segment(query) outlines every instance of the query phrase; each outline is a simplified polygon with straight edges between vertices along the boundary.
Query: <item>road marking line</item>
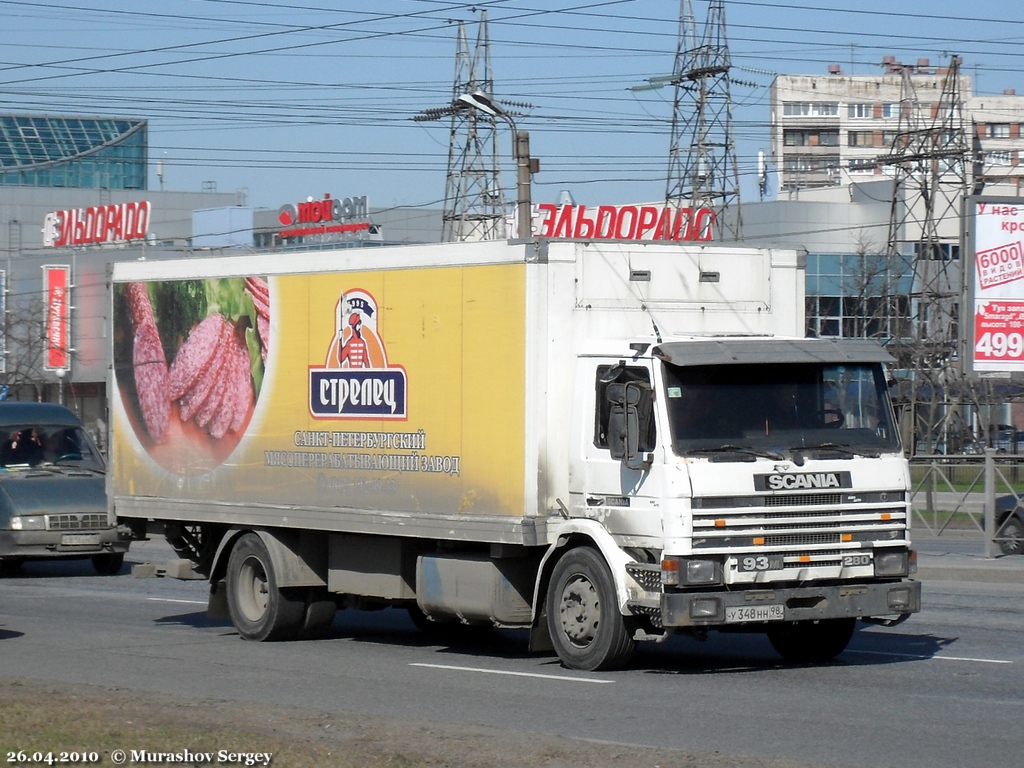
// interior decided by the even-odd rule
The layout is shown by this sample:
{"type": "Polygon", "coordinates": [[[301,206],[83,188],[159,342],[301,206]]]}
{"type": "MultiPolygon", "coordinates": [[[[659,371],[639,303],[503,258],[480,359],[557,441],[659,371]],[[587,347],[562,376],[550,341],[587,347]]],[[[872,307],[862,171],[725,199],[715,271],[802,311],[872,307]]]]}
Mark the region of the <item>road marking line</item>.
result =
{"type": "Polygon", "coordinates": [[[489,669],[426,663],[410,663],[410,666],[457,671],[470,672],[544,679],[556,680],[566,682],[578,682],[602,684],[614,683],[614,680],[575,677],[571,677],[564,675],[554,675],[489,669]]]}
{"type": "Polygon", "coordinates": [[[906,654],[889,652],[880,652],[861,650],[847,649],[847,653],[894,657],[921,660],[941,660],[982,663],[997,664],[1013,664],[1014,662],[1010,660],[1005,660],[989,659],[965,657],[933,656],[906,654]]]}
{"type": "Polygon", "coordinates": [[[200,601],[180,599],[164,598],[149,597],[145,599],[149,601],[161,602],[176,603],[196,605],[207,605],[206,601],[200,601]]]}

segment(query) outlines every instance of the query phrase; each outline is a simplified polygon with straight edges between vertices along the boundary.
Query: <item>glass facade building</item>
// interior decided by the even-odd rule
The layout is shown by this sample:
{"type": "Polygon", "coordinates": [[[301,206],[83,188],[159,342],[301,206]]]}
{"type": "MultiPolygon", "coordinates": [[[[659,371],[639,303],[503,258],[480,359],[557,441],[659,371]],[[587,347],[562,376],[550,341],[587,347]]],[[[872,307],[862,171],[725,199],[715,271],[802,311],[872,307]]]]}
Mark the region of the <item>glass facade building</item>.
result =
{"type": "Polygon", "coordinates": [[[898,337],[908,328],[911,315],[911,296],[914,278],[912,257],[902,257],[899,263],[888,264],[885,255],[860,253],[848,254],[811,254],[807,256],[806,279],[806,315],[808,335],[821,337],[872,338],[884,341],[898,337]]]}
{"type": "Polygon", "coordinates": [[[0,115],[0,186],[19,186],[127,190],[147,190],[148,133],[147,121],[122,118],[87,118],[58,116],[0,115]]]}

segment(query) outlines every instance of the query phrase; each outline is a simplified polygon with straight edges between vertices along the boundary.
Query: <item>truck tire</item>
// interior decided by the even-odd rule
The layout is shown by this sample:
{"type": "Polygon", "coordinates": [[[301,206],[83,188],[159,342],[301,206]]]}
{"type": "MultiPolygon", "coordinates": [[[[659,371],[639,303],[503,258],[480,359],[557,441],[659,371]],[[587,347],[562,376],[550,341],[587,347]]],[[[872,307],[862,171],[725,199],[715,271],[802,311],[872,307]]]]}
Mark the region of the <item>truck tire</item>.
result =
{"type": "Polygon", "coordinates": [[[289,639],[302,631],[307,605],[301,590],[278,589],[272,562],[266,546],[257,534],[247,533],[235,543],[229,559],[227,571],[227,597],[230,616],[235,627],[245,640],[270,641],[289,639]]]}
{"type": "Polygon", "coordinates": [[[579,547],[568,552],[559,559],[552,572],[547,597],[547,618],[549,631],[556,653],[567,668],[589,671],[617,669],[625,665],[634,653],[635,645],[625,620],[618,608],[613,580],[601,555],[590,547],[579,547]]]}
{"type": "Polygon", "coordinates": [[[94,555],[91,559],[93,567],[97,574],[103,576],[111,576],[119,573],[124,563],[124,553],[119,552],[117,553],[109,553],[94,555]]]}
{"type": "Polygon", "coordinates": [[[856,620],[852,618],[786,623],[769,626],[767,630],[768,639],[777,652],[786,660],[797,663],[822,663],[832,660],[846,649],[854,631],[856,620]]]}

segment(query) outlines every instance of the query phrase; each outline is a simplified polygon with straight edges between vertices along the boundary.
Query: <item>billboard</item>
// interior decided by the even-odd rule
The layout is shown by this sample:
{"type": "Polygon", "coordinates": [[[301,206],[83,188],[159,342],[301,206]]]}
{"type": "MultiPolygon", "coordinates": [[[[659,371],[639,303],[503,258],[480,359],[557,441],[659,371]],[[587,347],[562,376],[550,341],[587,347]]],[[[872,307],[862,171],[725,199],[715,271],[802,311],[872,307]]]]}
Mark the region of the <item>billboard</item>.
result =
{"type": "Polygon", "coordinates": [[[227,278],[119,283],[114,286],[113,331],[116,396],[112,397],[114,492],[246,504],[298,505],[343,513],[343,508],[402,510],[408,512],[522,514],[524,493],[526,272],[524,264],[394,270],[234,276],[227,278]]]}
{"type": "Polygon", "coordinates": [[[969,344],[967,358],[968,370],[981,373],[1024,371],[1024,202],[1019,198],[969,197],[967,204],[969,243],[965,277],[970,315],[966,327],[969,344]]]}
{"type": "Polygon", "coordinates": [[[70,313],[70,269],[66,266],[50,266],[43,266],[45,307],[45,357],[44,366],[45,370],[66,371],[69,367],[70,331],[69,327],[70,313]]]}
{"type": "Polygon", "coordinates": [[[148,232],[151,210],[149,201],[139,201],[126,203],[53,211],[45,215],[42,230],[44,248],[72,247],[76,246],[118,244],[143,240],[148,232]]]}

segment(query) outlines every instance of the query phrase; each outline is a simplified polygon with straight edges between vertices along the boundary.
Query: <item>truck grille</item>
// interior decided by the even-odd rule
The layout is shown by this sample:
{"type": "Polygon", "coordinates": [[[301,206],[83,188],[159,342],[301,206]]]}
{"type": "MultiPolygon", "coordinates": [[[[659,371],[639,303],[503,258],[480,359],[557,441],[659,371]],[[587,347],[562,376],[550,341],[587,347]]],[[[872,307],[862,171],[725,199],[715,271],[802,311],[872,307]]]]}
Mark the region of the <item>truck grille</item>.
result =
{"type": "Polygon", "coordinates": [[[905,494],[901,492],[831,493],[810,492],[806,494],[792,493],[735,497],[706,497],[692,499],[693,527],[693,546],[695,550],[730,553],[772,550],[790,555],[801,549],[813,551],[839,547],[858,548],[873,542],[891,542],[905,540],[908,516],[905,494]]]}
{"type": "Polygon", "coordinates": [[[764,506],[770,506],[822,505],[836,505],[840,504],[842,499],[841,494],[835,493],[827,494],[814,494],[796,495],[790,494],[764,497],[764,506]]]}
{"type": "Polygon", "coordinates": [[[770,535],[765,537],[764,546],[784,546],[788,547],[795,546],[818,545],[835,545],[840,543],[840,534],[823,534],[804,534],[770,535]]]}
{"type": "Polygon", "coordinates": [[[53,514],[45,516],[46,529],[52,531],[62,531],[101,530],[109,527],[107,513],[63,513],[61,514],[53,514]]]}

